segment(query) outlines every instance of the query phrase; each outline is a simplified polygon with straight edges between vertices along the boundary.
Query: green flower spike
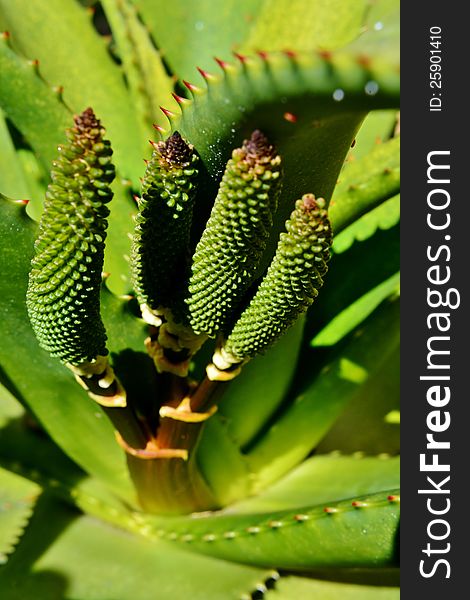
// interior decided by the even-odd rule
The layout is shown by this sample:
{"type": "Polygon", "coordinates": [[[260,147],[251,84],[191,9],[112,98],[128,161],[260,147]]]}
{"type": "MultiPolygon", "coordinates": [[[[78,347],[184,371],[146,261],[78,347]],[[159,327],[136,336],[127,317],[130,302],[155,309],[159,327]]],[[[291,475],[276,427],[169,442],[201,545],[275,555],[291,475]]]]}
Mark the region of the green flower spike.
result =
{"type": "Polygon", "coordinates": [[[103,139],[104,130],[90,107],[80,115],[74,117],[75,126],[66,132],[67,142],[59,147],[59,158],[53,162],[51,173],[52,183],[48,186],[43,214],[39,226],[39,235],[35,245],[35,255],[32,262],[27,293],[27,309],[33,329],[41,347],[66,364],[93,399],[106,406],[126,406],[125,393],[108,362],[105,329],[100,316],[100,292],[108,211],[106,205],[113,196],[110,185],[116,174],[111,160],[112,150],[109,142],[103,139]]]}
{"type": "Polygon", "coordinates": [[[275,149],[261,132],[256,130],[240,148],[233,151],[232,158],[228,161],[210,217],[194,254],[189,285],[189,296],[186,300],[187,313],[184,319],[196,334],[204,334],[212,338],[230,323],[245,293],[252,282],[255,272],[269,235],[273,214],[276,209],[281,177],[281,160],[275,149]]]}
{"type": "MultiPolygon", "coordinates": [[[[242,146],[234,151],[227,165],[211,215],[194,254],[189,285],[189,297],[183,302],[175,302],[172,311],[163,309],[150,311],[163,317],[163,323],[154,322],[159,332],[148,338],[146,342],[148,352],[152,357],[159,372],[169,372],[186,377],[191,359],[208,337],[212,337],[233,318],[233,313],[253,279],[254,272],[265,246],[272,223],[272,215],[276,207],[280,181],[280,158],[265,136],[258,130],[242,146]]],[[[172,282],[177,271],[173,266],[166,274],[167,286],[172,282]]],[[[167,244],[175,244],[169,240],[164,243],[164,253],[168,254],[167,244]]],[[[172,303],[169,298],[161,303],[168,307],[172,303]]],[[[153,276],[152,283],[160,280],[153,276]]]]}
{"type": "Polygon", "coordinates": [[[312,303],[317,295],[327,269],[332,241],[332,233],[323,197],[317,199],[311,194],[307,194],[296,202],[295,208],[286,224],[286,232],[281,234],[276,253],[256,293],[224,342],[217,349],[207,370],[209,379],[216,380],[225,380],[233,378],[240,370],[241,364],[263,352],[283,334],[312,303]]]}
{"type": "Polygon", "coordinates": [[[196,188],[195,184],[198,174],[197,166],[198,158],[192,146],[184,141],[177,131],[166,140],[154,144],[154,151],[151,159],[148,163],[142,185],[142,196],[138,201],[138,212],[132,250],[132,274],[133,284],[141,309],[143,318],[150,324],[158,327],[162,322],[161,316],[174,302],[174,297],[178,290],[178,281],[182,286],[185,278],[189,249],[189,239],[196,188]]]}

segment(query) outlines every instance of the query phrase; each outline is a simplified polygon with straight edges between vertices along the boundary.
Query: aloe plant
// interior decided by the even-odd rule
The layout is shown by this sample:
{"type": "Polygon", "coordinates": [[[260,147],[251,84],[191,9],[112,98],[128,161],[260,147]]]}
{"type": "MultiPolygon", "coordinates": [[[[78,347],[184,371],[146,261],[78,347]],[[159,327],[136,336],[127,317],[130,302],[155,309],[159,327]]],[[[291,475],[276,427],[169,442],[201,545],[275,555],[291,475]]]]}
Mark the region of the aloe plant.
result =
{"type": "Polygon", "coordinates": [[[0,0],[0,164],[2,277],[0,283],[0,561],[1,598],[143,599],[398,598],[399,473],[398,468],[398,297],[399,139],[398,9],[396,0],[247,0],[212,2],[129,0],[27,2],[0,0]]]}

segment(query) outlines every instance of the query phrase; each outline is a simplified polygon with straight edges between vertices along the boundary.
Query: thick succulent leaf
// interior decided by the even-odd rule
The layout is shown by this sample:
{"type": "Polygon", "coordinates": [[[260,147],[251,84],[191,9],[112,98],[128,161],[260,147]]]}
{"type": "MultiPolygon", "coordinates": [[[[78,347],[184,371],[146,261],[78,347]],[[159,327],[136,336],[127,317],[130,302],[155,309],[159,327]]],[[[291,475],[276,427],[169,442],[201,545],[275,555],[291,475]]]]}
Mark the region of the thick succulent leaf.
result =
{"type": "Polygon", "coordinates": [[[326,364],[320,363],[315,369],[315,349],[305,353],[303,363],[306,381],[294,399],[248,453],[248,458],[251,470],[257,474],[254,478],[254,487],[256,491],[279,478],[308,456],[353,398],[362,396],[365,392],[365,383],[375,375],[397,346],[399,334],[398,324],[399,312],[398,301],[385,301],[343,342],[334,347],[326,364]],[[383,331],[390,332],[387,336],[383,336],[383,331]]]}
{"type": "Polygon", "coordinates": [[[121,295],[131,292],[130,274],[131,234],[133,227],[133,217],[136,213],[136,207],[129,193],[129,187],[120,180],[118,176],[111,186],[114,196],[110,206],[109,225],[107,232],[104,269],[109,275],[107,282],[109,289],[116,294],[121,295]]]}
{"type": "Polygon", "coordinates": [[[21,537],[30,517],[32,513],[37,496],[40,492],[40,488],[35,483],[0,468],[0,564],[4,563],[8,560],[8,556],[13,550],[18,541],[21,537]]]}
{"type": "Polygon", "coordinates": [[[251,51],[289,49],[296,50],[335,49],[343,46],[358,37],[366,11],[367,3],[363,0],[265,0],[255,20],[243,45],[243,49],[251,51]]]}
{"type": "Polygon", "coordinates": [[[25,537],[6,567],[0,570],[0,586],[4,600],[23,600],[77,598],[89,600],[101,600],[108,598],[127,600],[156,596],[161,600],[181,600],[188,598],[204,600],[239,599],[244,594],[250,594],[269,577],[269,571],[242,566],[211,558],[191,554],[163,542],[150,543],[146,539],[128,534],[88,517],[81,517],[59,503],[50,499],[44,502],[33,519],[25,537]]]}
{"type": "Polygon", "coordinates": [[[323,600],[399,600],[400,596],[400,591],[398,587],[371,585],[370,586],[346,583],[340,583],[329,581],[321,581],[317,579],[290,576],[282,577],[276,584],[273,590],[268,590],[264,597],[267,600],[291,600],[294,598],[302,598],[300,599],[317,598],[323,600]]]}
{"type": "Polygon", "coordinates": [[[239,499],[247,496],[250,492],[250,473],[247,462],[239,447],[231,438],[223,420],[217,414],[207,421],[197,448],[196,460],[202,475],[209,486],[219,506],[225,506],[239,499]]]}
{"type": "MultiPolygon", "coordinates": [[[[333,320],[338,315],[348,307],[395,275],[400,261],[400,227],[396,225],[387,230],[377,229],[372,237],[360,242],[356,241],[345,251],[338,254],[333,254],[330,264],[329,272],[322,291],[313,306],[307,314],[306,337],[309,341],[333,320]],[[358,268],[351,268],[353,264],[358,268]]],[[[339,236],[346,235],[346,243],[352,236],[348,228],[339,236]]],[[[370,212],[358,221],[358,226],[362,219],[369,218],[370,212]]]]}
{"type": "Polygon", "coordinates": [[[19,417],[23,414],[24,411],[21,404],[9,390],[4,386],[0,384],[0,428],[11,419],[19,417]]]}
{"type": "Polygon", "coordinates": [[[394,293],[399,292],[400,278],[400,274],[396,273],[391,277],[371,290],[340,313],[321,330],[314,338],[311,342],[312,346],[332,346],[338,342],[356,327],[383,301],[394,293]]]}
{"type": "MultiPolygon", "coordinates": [[[[51,84],[64,86],[64,100],[74,112],[80,113],[88,106],[92,106],[98,116],[103,120],[116,153],[116,165],[122,174],[137,183],[140,174],[145,140],[139,137],[139,127],[120,70],[108,54],[104,40],[100,38],[94,29],[90,18],[78,3],[65,0],[51,0],[46,3],[32,3],[25,0],[17,0],[14,4],[6,0],[0,0],[0,7],[15,45],[30,59],[39,59],[41,72],[51,84]]],[[[47,130],[41,112],[35,111],[35,117],[41,124],[42,131],[47,130]]]]}
{"type": "Polygon", "coordinates": [[[129,404],[144,412],[144,414],[155,411],[154,403],[156,395],[155,371],[153,362],[145,351],[144,340],[148,334],[146,325],[142,320],[135,317],[132,309],[135,308],[130,297],[117,297],[108,290],[106,286],[102,290],[101,301],[102,313],[108,337],[108,346],[113,367],[126,390],[129,404]]]}
{"type": "Polygon", "coordinates": [[[70,113],[57,94],[39,76],[35,65],[18,56],[9,46],[8,38],[0,38],[0,104],[7,116],[24,136],[42,161],[44,168],[48,171],[51,163],[55,156],[57,143],[62,140],[65,128],[69,125],[70,113]]]}
{"type": "MultiPolygon", "coordinates": [[[[0,103],[6,114],[26,138],[41,161],[46,173],[48,173],[53,159],[57,157],[57,144],[64,141],[66,128],[71,125],[71,112],[59,99],[58,95],[37,75],[35,67],[20,57],[8,47],[6,40],[0,39],[0,103]]],[[[112,274],[109,285],[114,292],[119,294],[128,293],[131,287],[128,262],[130,253],[130,235],[132,228],[132,216],[136,211],[129,194],[129,187],[118,177],[112,185],[114,196],[113,206],[109,220],[107,251],[105,259],[105,270],[112,274]]],[[[33,218],[38,219],[42,211],[42,185],[32,188],[38,195],[33,198],[32,207],[28,212],[33,218]]],[[[29,167],[35,169],[30,155],[27,159],[29,167]]],[[[22,197],[19,191],[11,196],[22,197]]],[[[132,148],[132,137],[127,141],[132,148]]],[[[103,122],[107,128],[108,122],[103,118],[103,122]]],[[[9,193],[4,188],[3,193],[9,193]]]]}
{"type": "Polygon", "coordinates": [[[207,70],[212,65],[214,56],[227,57],[232,51],[240,48],[260,10],[262,2],[258,0],[225,0],[215,8],[212,0],[200,0],[192,2],[189,10],[187,0],[176,0],[170,4],[164,0],[132,0],[150,30],[165,59],[175,74],[181,79],[192,79],[196,65],[207,70]]]}
{"type": "MultiPolygon", "coordinates": [[[[400,381],[399,377],[400,359],[399,347],[397,346],[380,368],[363,386],[362,393],[356,397],[346,409],[318,446],[317,451],[322,452],[340,451],[348,453],[359,452],[375,455],[380,453],[397,454],[400,450],[400,437],[399,422],[396,418],[400,408],[400,381]]],[[[397,335],[397,331],[386,330],[388,334],[397,335]]]]}
{"type": "Polygon", "coordinates": [[[219,404],[218,411],[206,424],[197,448],[197,461],[203,475],[221,506],[227,505],[249,494],[251,482],[251,477],[246,458],[242,451],[243,447],[249,444],[265,426],[284,399],[293,379],[303,337],[304,319],[301,318],[279,341],[266,355],[257,357],[245,366],[241,375],[228,384],[219,404]],[[218,448],[218,452],[214,452],[213,448],[218,448]]]}
{"type": "Polygon", "coordinates": [[[363,157],[367,154],[378,144],[386,141],[391,138],[396,125],[397,115],[397,111],[393,110],[381,110],[373,111],[368,114],[356,136],[354,144],[348,154],[347,161],[351,161],[359,159],[363,157]]]}
{"type": "Polygon", "coordinates": [[[361,35],[349,45],[349,49],[369,54],[379,54],[392,60],[397,60],[400,49],[400,3],[395,0],[378,0],[380,1],[370,3],[366,14],[361,35]]]}
{"type": "Polygon", "coordinates": [[[239,513],[253,513],[280,510],[294,509],[298,507],[324,503],[325,507],[329,502],[377,492],[398,487],[400,482],[399,475],[399,458],[386,456],[378,457],[350,456],[333,454],[331,455],[318,455],[305,461],[279,481],[257,496],[239,502],[229,509],[239,513]]]}
{"type": "MultiPolygon", "coordinates": [[[[226,65],[222,75],[206,76],[207,92],[193,91],[193,101],[181,103],[181,115],[170,116],[172,130],[180,131],[197,149],[207,170],[208,177],[200,194],[195,231],[199,235],[206,220],[219,178],[232,149],[237,146],[257,128],[261,129],[277,147],[283,159],[285,176],[280,205],[265,258],[271,257],[280,232],[293,207],[293,203],[306,192],[330,198],[346,153],[359,126],[368,110],[395,105],[398,88],[398,74],[395,66],[372,59],[366,69],[357,57],[340,54],[327,58],[315,55],[300,54],[296,57],[281,53],[262,57],[251,57],[234,65],[226,65]],[[368,84],[371,80],[378,84],[377,93],[370,94],[368,84]],[[299,161],[298,155],[306,158],[299,161]]],[[[338,230],[336,221],[345,224],[345,219],[354,220],[352,215],[343,216],[343,208],[336,208],[332,226],[338,230]]],[[[358,205],[358,216],[367,210],[366,205],[358,205]]],[[[370,202],[378,202],[375,195],[370,202]]],[[[262,269],[267,265],[267,260],[262,263],[262,269]]]]}
{"type": "MultiPolygon", "coordinates": [[[[27,182],[29,193],[26,197],[30,200],[27,206],[27,214],[34,220],[39,221],[42,212],[48,180],[48,176],[37,157],[31,149],[22,147],[16,150],[18,158],[22,167],[25,178],[27,182]]],[[[12,197],[21,197],[17,194],[6,194],[12,197]]]]}
{"type": "Polygon", "coordinates": [[[360,160],[350,162],[342,172],[330,205],[330,216],[334,225],[334,229],[337,233],[349,225],[361,215],[367,212],[398,193],[400,188],[400,138],[396,137],[382,144],[377,145],[373,150],[360,160]]]}
{"type": "Polygon", "coordinates": [[[366,2],[362,0],[263,0],[226,0],[215,10],[212,2],[208,0],[193,2],[189,11],[185,0],[177,0],[170,5],[162,0],[134,0],[135,4],[149,26],[168,63],[180,79],[190,79],[193,75],[197,56],[197,66],[210,70],[213,57],[228,58],[232,51],[253,52],[260,50],[309,50],[321,48],[333,49],[353,40],[359,33],[366,11],[366,2]]]}
{"type": "Polygon", "coordinates": [[[218,414],[227,429],[228,435],[241,448],[248,445],[281,403],[293,380],[295,368],[298,359],[303,335],[304,319],[300,318],[294,326],[273,347],[268,353],[255,358],[243,370],[242,374],[229,383],[220,403],[218,414]]]}
{"type": "Polygon", "coordinates": [[[102,5],[111,28],[127,81],[131,98],[141,126],[141,136],[145,138],[152,134],[152,123],[163,125],[164,115],[159,109],[160,105],[165,102],[173,91],[174,86],[173,81],[167,74],[160,54],[153,44],[146,26],[141,22],[135,9],[130,0],[102,0],[102,5]]]}
{"type": "Polygon", "coordinates": [[[260,566],[273,566],[277,568],[303,570],[321,567],[364,567],[394,565],[397,559],[397,533],[399,518],[399,496],[397,490],[389,490],[380,493],[353,498],[340,502],[329,502],[326,512],[324,506],[303,507],[295,511],[284,511],[245,515],[223,514],[193,518],[157,519],[147,518],[149,527],[153,521],[153,534],[158,538],[175,542],[191,550],[229,560],[260,566]]]}
{"type": "Polygon", "coordinates": [[[70,372],[40,349],[32,331],[26,312],[25,300],[27,279],[37,226],[26,216],[23,206],[1,197],[0,208],[0,224],[2,244],[2,261],[5,265],[5,271],[0,284],[2,298],[0,324],[3,342],[0,357],[2,383],[18,398],[30,407],[56,442],[83,468],[103,479],[121,495],[129,498],[130,488],[123,453],[115,442],[113,429],[105,418],[101,409],[74,380],[70,372]]]}
{"type": "Polygon", "coordinates": [[[389,229],[397,224],[400,218],[400,196],[396,195],[385,201],[365,214],[336,236],[333,245],[333,251],[337,254],[346,251],[356,241],[364,241],[371,237],[378,229],[385,230],[389,229]]]}
{"type": "Polygon", "coordinates": [[[20,160],[16,154],[14,145],[12,140],[4,117],[3,112],[0,107],[0,189],[7,195],[11,197],[24,198],[30,198],[30,193],[26,178],[20,160]]]}

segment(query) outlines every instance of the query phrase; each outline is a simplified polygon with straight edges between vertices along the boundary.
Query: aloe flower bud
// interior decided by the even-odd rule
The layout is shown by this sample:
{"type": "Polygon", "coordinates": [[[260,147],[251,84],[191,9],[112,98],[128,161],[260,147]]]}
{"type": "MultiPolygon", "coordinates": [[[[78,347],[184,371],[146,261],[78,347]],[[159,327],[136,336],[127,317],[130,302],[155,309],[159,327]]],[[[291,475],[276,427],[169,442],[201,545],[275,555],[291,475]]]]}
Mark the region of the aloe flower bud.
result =
{"type": "Polygon", "coordinates": [[[247,307],[243,312],[225,341],[214,354],[213,363],[208,370],[209,377],[213,379],[225,379],[229,373],[223,373],[263,352],[282,335],[313,302],[323,284],[323,278],[326,273],[332,239],[332,233],[325,206],[325,200],[321,198],[316,199],[312,194],[307,194],[296,202],[295,208],[286,224],[286,232],[282,233],[275,255],[257,291],[247,307]]]}
{"type": "Polygon", "coordinates": [[[233,151],[232,158],[228,161],[210,217],[194,254],[189,285],[189,294],[186,300],[186,314],[183,320],[196,333],[213,337],[230,322],[245,293],[252,282],[255,271],[267,242],[280,187],[281,161],[274,148],[260,131],[256,130],[241,147],[233,151]]]}
{"type": "Polygon", "coordinates": [[[102,139],[105,132],[92,109],[88,108],[82,114],[74,117],[74,127],[66,131],[67,142],[58,147],[59,157],[53,162],[51,173],[52,182],[47,189],[44,210],[39,226],[39,235],[35,244],[35,255],[32,261],[26,300],[29,317],[40,346],[69,366],[87,390],[96,387],[98,395],[106,394],[110,398],[102,402],[107,405],[122,405],[126,400],[115,398],[116,388],[114,375],[107,362],[106,333],[100,314],[100,293],[107,223],[108,209],[106,205],[113,197],[110,185],[115,176],[115,169],[111,161],[112,151],[109,141],[102,139]],[[83,383],[88,377],[90,385],[83,383]]]}
{"type": "Polygon", "coordinates": [[[173,304],[174,296],[183,284],[186,273],[186,264],[188,259],[190,230],[196,189],[195,184],[198,174],[197,166],[198,158],[192,146],[184,141],[177,131],[166,140],[154,144],[154,152],[147,166],[142,186],[142,196],[138,201],[139,210],[136,221],[131,260],[133,285],[145,319],[150,323],[157,326],[161,324],[161,308],[168,308],[173,304]]]}

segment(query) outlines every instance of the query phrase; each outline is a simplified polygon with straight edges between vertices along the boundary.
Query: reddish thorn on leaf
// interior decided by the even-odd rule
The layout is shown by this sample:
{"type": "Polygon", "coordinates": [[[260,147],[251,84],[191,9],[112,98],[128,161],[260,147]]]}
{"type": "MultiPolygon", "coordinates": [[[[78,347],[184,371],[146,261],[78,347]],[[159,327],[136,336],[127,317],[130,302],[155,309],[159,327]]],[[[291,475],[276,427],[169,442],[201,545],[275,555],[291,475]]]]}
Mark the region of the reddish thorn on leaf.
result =
{"type": "Polygon", "coordinates": [[[265,61],[267,61],[269,57],[269,55],[267,51],[258,50],[257,53],[260,58],[265,61]]]}
{"type": "Polygon", "coordinates": [[[288,112],[285,112],[283,116],[285,120],[292,123],[296,123],[297,121],[297,116],[292,113],[288,112]]]}
{"type": "Polygon", "coordinates": [[[174,113],[168,109],[164,108],[165,107],[159,106],[160,110],[164,113],[166,117],[170,119],[174,117],[175,115],[175,113],[174,113]]]}
{"type": "Polygon", "coordinates": [[[331,52],[326,50],[322,50],[318,52],[319,57],[326,61],[327,61],[331,60],[332,56],[331,52]]]}
{"type": "Polygon", "coordinates": [[[151,144],[154,149],[158,149],[158,147],[157,143],[152,140],[149,140],[150,145],[151,144]]]}
{"type": "Polygon", "coordinates": [[[334,507],[326,507],[323,509],[325,513],[329,514],[333,514],[339,511],[338,510],[338,509],[334,507]]]}
{"type": "Polygon", "coordinates": [[[291,59],[295,59],[297,57],[297,53],[295,51],[288,49],[283,50],[283,52],[287,57],[291,59]]]}
{"type": "Polygon", "coordinates": [[[105,280],[109,278],[111,274],[110,272],[104,272],[104,270],[101,274],[102,280],[105,280]]]}
{"type": "Polygon", "coordinates": [[[153,128],[156,130],[160,133],[164,133],[165,131],[165,129],[161,126],[157,124],[153,124],[153,128]]]}
{"type": "Polygon", "coordinates": [[[248,61],[248,56],[240,54],[240,53],[233,51],[234,56],[241,62],[239,63],[246,64],[248,61]]]}
{"type": "Polygon", "coordinates": [[[297,514],[292,518],[298,522],[303,522],[308,520],[309,518],[309,516],[304,514],[297,514]]]}
{"type": "Polygon", "coordinates": [[[371,60],[369,56],[363,55],[359,55],[357,58],[357,63],[363,67],[366,68],[370,67],[371,60]]]}
{"type": "Polygon", "coordinates": [[[229,67],[230,67],[230,63],[227,63],[229,62],[223,60],[216,57],[214,57],[214,59],[217,63],[224,71],[229,67]]]}
{"type": "Polygon", "coordinates": [[[183,80],[183,84],[187,87],[186,88],[192,92],[195,92],[199,90],[198,86],[195,85],[185,80],[183,80]]]}
{"type": "Polygon", "coordinates": [[[20,200],[15,200],[15,203],[22,205],[28,205],[30,201],[31,200],[25,199],[18,199],[20,200]]]}
{"type": "Polygon", "coordinates": [[[368,505],[365,502],[361,501],[354,501],[350,504],[355,508],[364,508],[368,505]]]}
{"type": "Polygon", "coordinates": [[[400,496],[398,495],[389,495],[387,498],[388,501],[391,502],[398,502],[400,500],[400,496]]]}
{"type": "Polygon", "coordinates": [[[148,165],[149,161],[149,160],[144,158],[143,160],[146,165],[148,165]]]}
{"type": "Polygon", "coordinates": [[[3,31],[1,34],[2,39],[6,41],[8,41],[11,37],[11,35],[9,31],[3,31]]]}
{"type": "Polygon", "coordinates": [[[208,80],[214,77],[213,76],[213,75],[199,67],[197,67],[197,69],[204,79],[208,80]]]}
{"type": "Polygon", "coordinates": [[[181,105],[182,104],[187,101],[187,99],[175,93],[172,93],[173,98],[175,99],[177,103],[181,105]]]}
{"type": "Polygon", "coordinates": [[[133,196],[134,201],[137,203],[142,199],[137,195],[135,193],[133,196]]]}

